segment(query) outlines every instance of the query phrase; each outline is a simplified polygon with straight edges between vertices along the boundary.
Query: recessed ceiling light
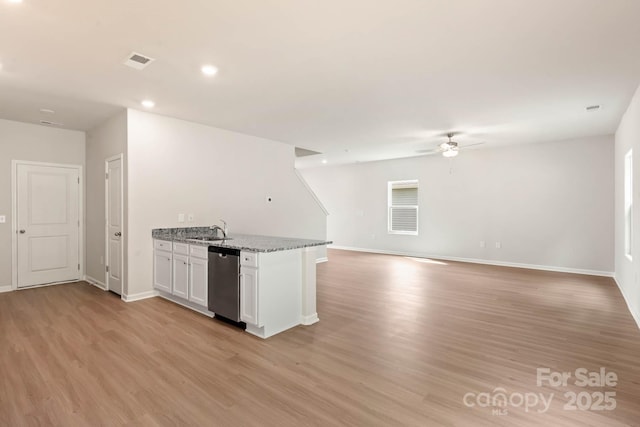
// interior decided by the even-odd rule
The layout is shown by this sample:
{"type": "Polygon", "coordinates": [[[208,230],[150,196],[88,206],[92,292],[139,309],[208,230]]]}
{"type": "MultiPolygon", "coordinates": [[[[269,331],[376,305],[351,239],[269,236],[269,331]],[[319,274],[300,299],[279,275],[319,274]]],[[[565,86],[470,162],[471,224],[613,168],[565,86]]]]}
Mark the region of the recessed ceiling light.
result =
{"type": "Polygon", "coordinates": [[[22,0],[7,0],[11,3],[22,3],[22,0]]]}
{"type": "Polygon", "coordinates": [[[602,107],[599,105],[591,105],[586,107],[586,111],[590,112],[599,110],[602,107]]]}
{"type": "Polygon", "coordinates": [[[207,76],[211,76],[215,75],[218,71],[218,70],[215,66],[211,65],[203,65],[201,69],[202,73],[207,76]]]}
{"type": "Polygon", "coordinates": [[[143,100],[141,103],[143,107],[148,108],[152,108],[155,106],[155,102],[151,100],[143,100]]]}
{"type": "Polygon", "coordinates": [[[322,162],[323,164],[327,164],[329,162],[325,159],[323,159],[322,162]]]}

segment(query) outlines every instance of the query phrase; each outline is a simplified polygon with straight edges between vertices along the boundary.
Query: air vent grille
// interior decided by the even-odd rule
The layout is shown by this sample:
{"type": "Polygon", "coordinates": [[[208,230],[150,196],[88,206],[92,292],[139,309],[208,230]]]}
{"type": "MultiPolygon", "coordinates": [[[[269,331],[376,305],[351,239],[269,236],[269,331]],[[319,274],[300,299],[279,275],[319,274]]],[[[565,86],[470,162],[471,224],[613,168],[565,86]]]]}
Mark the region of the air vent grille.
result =
{"type": "Polygon", "coordinates": [[[47,126],[54,126],[58,127],[63,126],[61,123],[49,121],[47,120],[40,120],[40,124],[47,126]]]}
{"type": "Polygon", "coordinates": [[[132,52],[127,58],[124,62],[124,64],[134,69],[141,70],[145,68],[155,60],[155,59],[142,54],[136,52],[132,52]]]}

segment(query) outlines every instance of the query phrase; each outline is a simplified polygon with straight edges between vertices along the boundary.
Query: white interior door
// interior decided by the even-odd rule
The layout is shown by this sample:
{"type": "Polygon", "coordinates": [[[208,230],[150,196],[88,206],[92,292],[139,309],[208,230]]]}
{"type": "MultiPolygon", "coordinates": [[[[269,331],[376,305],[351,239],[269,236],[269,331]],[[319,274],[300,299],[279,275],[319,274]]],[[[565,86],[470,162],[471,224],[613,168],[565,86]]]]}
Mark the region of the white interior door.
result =
{"type": "Polygon", "coordinates": [[[17,245],[18,287],[25,287],[50,283],[80,280],[79,248],[80,228],[80,199],[79,168],[16,164],[17,228],[17,245]]]}
{"type": "Polygon", "coordinates": [[[122,252],[123,248],[122,233],[122,157],[107,161],[107,171],[106,192],[107,196],[106,207],[106,217],[107,225],[106,229],[107,253],[107,285],[109,290],[122,296],[122,252]]]}

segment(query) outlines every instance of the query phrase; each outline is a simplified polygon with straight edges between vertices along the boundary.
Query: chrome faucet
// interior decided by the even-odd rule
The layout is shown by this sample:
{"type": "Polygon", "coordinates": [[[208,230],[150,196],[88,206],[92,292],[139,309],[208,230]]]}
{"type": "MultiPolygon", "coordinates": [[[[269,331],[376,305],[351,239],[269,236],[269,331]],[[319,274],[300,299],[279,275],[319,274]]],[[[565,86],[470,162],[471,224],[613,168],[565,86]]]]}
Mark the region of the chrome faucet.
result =
{"type": "Polygon", "coordinates": [[[216,225],[209,227],[212,231],[215,237],[217,234],[218,229],[222,234],[223,239],[226,239],[226,232],[224,229],[217,225],[216,225]]]}
{"type": "Polygon", "coordinates": [[[225,238],[228,233],[228,229],[227,222],[225,220],[221,219],[220,220],[223,224],[223,231],[225,236],[225,238]]]}

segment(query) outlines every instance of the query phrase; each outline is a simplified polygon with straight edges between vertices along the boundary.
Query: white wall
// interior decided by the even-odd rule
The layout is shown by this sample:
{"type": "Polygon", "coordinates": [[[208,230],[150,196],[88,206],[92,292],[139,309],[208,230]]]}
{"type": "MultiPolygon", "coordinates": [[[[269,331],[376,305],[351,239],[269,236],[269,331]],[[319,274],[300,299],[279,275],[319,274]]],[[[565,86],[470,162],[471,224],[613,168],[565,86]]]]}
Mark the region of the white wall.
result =
{"type": "Polygon", "coordinates": [[[12,275],[12,232],[11,227],[12,217],[11,194],[11,160],[18,160],[51,163],[85,165],[85,132],[72,131],[0,119],[0,215],[5,215],[7,220],[6,224],[0,224],[0,289],[11,285],[12,275]]]}
{"type": "Polygon", "coordinates": [[[620,124],[615,136],[615,277],[636,320],[640,326],[640,285],[638,274],[640,267],[640,253],[638,249],[640,242],[640,111],[640,87],[632,100],[620,124]],[[624,191],[624,157],[630,149],[633,149],[633,168],[634,172],[633,183],[633,199],[634,204],[633,219],[633,239],[634,245],[633,262],[625,256],[625,234],[624,191]]]}
{"type": "Polygon", "coordinates": [[[128,110],[128,166],[129,278],[128,297],[152,290],[152,245],[151,232],[152,228],[218,225],[220,217],[228,221],[231,232],[322,239],[326,238],[326,216],[295,174],[294,165],[294,147],[285,144],[175,119],[137,111],[128,110]],[[178,213],[194,214],[195,222],[177,223],[178,213]],[[274,198],[272,203],[266,203],[266,195],[274,198]]]}
{"type": "MultiPolygon", "coordinates": [[[[127,113],[124,109],[118,114],[87,132],[86,153],[86,222],[86,274],[92,280],[104,285],[106,280],[105,263],[105,160],[116,155],[126,153],[127,135],[127,113]]],[[[125,262],[123,269],[123,275],[126,279],[127,226],[125,217],[123,232],[123,247],[125,262]]],[[[124,184],[126,201],[126,158],[124,162],[124,184]]],[[[125,202],[124,210],[126,218],[127,207],[125,202]]],[[[126,283],[123,283],[123,289],[126,289],[126,283]]]]}
{"type": "Polygon", "coordinates": [[[328,219],[328,239],[338,246],[413,254],[427,256],[484,260],[496,263],[512,263],[608,273],[613,272],[613,136],[489,149],[465,150],[451,162],[440,155],[302,170],[303,175],[330,212],[328,219]],[[391,235],[387,233],[387,181],[419,179],[419,236],[391,235]],[[494,242],[501,242],[502,248],[497,250],[494,242]],[[480,247],[480,240],[487,242],[484,249],[480,247]]]}

